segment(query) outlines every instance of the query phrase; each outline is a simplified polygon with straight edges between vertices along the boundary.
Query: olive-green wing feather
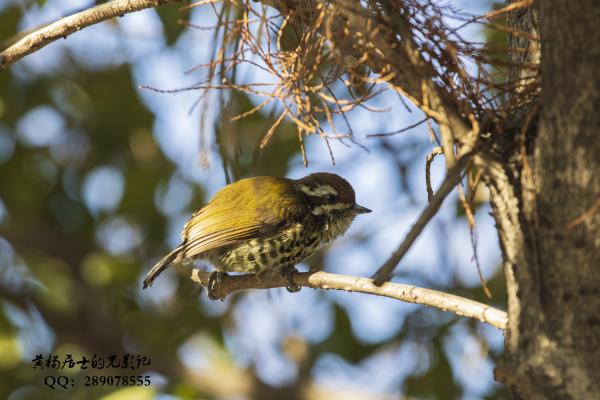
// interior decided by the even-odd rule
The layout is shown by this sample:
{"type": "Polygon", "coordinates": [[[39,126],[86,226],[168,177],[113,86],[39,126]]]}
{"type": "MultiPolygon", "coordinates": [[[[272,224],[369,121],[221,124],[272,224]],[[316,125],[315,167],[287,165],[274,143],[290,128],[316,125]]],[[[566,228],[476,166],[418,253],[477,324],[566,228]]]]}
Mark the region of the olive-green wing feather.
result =
{"type": "Polygon", "coordinates": [[[253,213],[229,209],[217,213],[201,211],[195,214],[188,222],[185,227],[182,235],[183,239],[182,254],[183,258],[187,258],[196,256],[208,250],[231,245],[242,241],[276,232],[279,223],[275,221],[268,222],[264,220],[261,221],[259,216],[253,213]]]}
{"type": "Polygon", "coordinates": [[[234,209],[229,206],[214,208],[209,204],[195,213],[187,223],[182,233],[183,243],[172,251],[152,267],[143,282],[144,289],[150,286],[159,274],[173,264],[197,256],[206,251],[217,248],[234,244],[240,241],[275,232],[278,224],[286,222],[274,220],[263,219],[247,210],[234,209]]]}
{"type": "Polygon", "coordinates": [[[257,177],[239,181],[224,188],[214,196],[210,203],[194,214],[187,223],[182,233],[182,251],[180,256],[184,259],[197,256],[206,251],[235,244],[248,239],[270,236],[290,224],[300,222],[305,212],[305,205],[297,195],[287,179],[268,177],[257,177]]]}

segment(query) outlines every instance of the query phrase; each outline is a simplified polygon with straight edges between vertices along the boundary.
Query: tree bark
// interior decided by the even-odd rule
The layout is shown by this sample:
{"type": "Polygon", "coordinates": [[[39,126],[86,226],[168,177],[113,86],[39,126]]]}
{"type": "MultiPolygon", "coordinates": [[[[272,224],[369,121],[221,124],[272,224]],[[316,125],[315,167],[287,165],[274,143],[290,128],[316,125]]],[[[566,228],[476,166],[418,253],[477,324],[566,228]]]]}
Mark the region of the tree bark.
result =
{"type": "MultiPolygon", "coordinates": [[[[508,287],[509,323],[506,341],[506,356],[496,369],[497,379],[507,384],[518,399],[585,399],[600,398],[600,224],[600,143],[598,136],[600,129],[600,8],[595,0],[565,2],[557,0],[537,1],[535,8],[511,14],[508,25],[536,36],[539,28],[541,48],[541,92],[538,100],[514,114],[511,124],[515,128],[509,134],[498,161],[489,168],[487,176],[493,210],[498,229],[508,287]]],[[[535,40],[512,37],[511,45],[530,48],[522,62],[537,62],[539,53],[535,40]]],[[[524,76],[516,66],[510,75],[513,81],[524,76]]]]}

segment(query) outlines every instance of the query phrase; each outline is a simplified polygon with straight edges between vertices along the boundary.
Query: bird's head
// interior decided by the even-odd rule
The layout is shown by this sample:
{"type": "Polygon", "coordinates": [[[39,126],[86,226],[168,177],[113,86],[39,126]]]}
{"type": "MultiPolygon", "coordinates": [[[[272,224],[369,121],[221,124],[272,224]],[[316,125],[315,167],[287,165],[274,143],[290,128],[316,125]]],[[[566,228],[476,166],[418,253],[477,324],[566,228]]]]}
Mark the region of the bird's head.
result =
{"type": "Polygon", "coordinates": [[[354,218],[357,214],[368,213],[372,211],[367,208],[356,204],[354,188],[344,179],[336,174],[321,172],[311,174],[296,181],[296,186],[306,197],[309,204],[310,211],[316,216],[323,216],[335,218],[346,217],[354,218]]]}

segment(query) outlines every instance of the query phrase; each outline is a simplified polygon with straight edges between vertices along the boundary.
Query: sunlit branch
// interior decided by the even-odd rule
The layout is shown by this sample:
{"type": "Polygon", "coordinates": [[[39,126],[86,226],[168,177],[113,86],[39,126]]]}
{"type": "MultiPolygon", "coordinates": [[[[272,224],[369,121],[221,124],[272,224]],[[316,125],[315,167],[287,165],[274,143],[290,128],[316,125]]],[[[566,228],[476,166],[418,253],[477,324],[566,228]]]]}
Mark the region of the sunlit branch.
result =
{"type": "Polygon", "coordinates": [[[0,71],[6,70],[12,64],[24,57],[59,39],[63,38],[86,27],[115,17],[149,8],[157,7],[161,5],[180,2],[182,0],[113,0],[60,19],[50,24],[44,26],[30,33],[7,48],[0,52],[0,71]]]}
{"type": "MultiPolygon", "coordinates": [[[[321,272],[294,273],[292,277],[293,283],[299,286],[317,289],[330,289],[369,294],[391,298],[406,302],[429,306],[461,316],[473,318],[502,330],[506,328],[508,318],[506,312],[476,301],[443,292],[400,283],[386,282],[379,286],[375,285],[373,280],[366,278],[321,272]]],[[[223,299],[230,294],[238,291],[252,289],[263,289],[285,287],[288,283],[287,279],[279,274],[260,276],[256,274],[246,274],[242,275],[227,275],[216,282],[211,293],[214,297],[223,299]]],[[[210,272],[193,269],[191,276],[192,280],[205,287],[209,284],[210,272]]]]}

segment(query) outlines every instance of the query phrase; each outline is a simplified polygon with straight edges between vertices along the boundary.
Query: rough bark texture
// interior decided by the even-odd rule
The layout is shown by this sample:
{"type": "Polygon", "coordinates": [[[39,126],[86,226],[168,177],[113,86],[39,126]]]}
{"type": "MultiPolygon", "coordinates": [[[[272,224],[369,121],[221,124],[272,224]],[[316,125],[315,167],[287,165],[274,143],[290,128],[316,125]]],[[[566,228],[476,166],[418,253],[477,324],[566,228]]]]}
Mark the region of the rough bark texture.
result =
{"type": "MultiPolygon", "coordinates": [[[[508,138],[497,163],[489,167],[488,178],[495,218],[498,226],[508,284],[509,326],[506,342],[506,357],[496,370],[498,379],[510,386],[517,399],[598,399],[600,394],[600,210],[593,210],[600,197],[600,23],[600,8],[596,0],[575,1],[539,0],[534,9],[510,15],[510,23],[517,28],[534,33],[539,29],[541,48],[541,65],[542,87],[539,101],[514,116],[513,126],[522,126],[508,138]],[[530,110],[538,111],[526,128],[530,110]],[[582,215],[577,225],[572,224],[582,215]]],[[[531,46],[526,61],[535,61],[537,50],[531,46]]],[[[523,76],[517,71],[510,75],[514,79],[523,76]]],[[[524,44],[522,39],[513,39],[513,44],[524,44]]]]}

